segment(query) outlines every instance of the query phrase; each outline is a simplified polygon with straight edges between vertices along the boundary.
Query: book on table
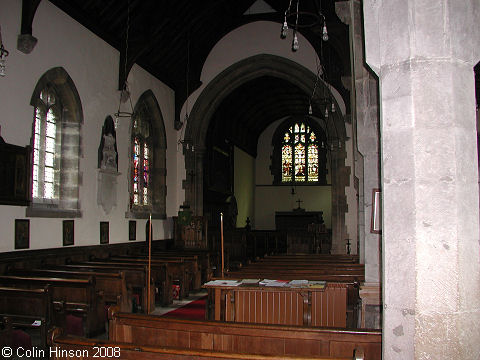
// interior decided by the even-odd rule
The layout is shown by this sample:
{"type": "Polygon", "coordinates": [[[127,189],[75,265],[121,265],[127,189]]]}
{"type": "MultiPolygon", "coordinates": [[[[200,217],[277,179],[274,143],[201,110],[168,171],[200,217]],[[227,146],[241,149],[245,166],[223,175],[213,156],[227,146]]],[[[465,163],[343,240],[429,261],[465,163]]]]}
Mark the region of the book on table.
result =
{"type": "Polygon", "coordinates": [[[322,289],[326,287],[326,281],[308,281],[308,287],[311,288],[320,288],[322,289]]]}

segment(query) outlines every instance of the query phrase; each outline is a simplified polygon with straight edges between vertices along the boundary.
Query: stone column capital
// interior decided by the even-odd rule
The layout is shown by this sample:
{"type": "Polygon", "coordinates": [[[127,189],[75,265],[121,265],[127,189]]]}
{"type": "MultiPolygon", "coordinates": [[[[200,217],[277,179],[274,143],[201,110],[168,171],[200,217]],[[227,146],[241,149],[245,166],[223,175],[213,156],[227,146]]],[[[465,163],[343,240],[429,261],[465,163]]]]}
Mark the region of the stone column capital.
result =
{"type": "Polygon", "coordinates": [[[466,0],[462,1],[448,0],[441,1],[435,0],[416,0],[406,1],[386,0],[382,1],[372,0],[363,0],[366,59],[367,63],[378,76],[382,67],[415,60],[435,59],[466,62],[474,65],[479,61],[480,53],[480,7],[478,0],[466,0]]]}
{"type": "Polygon", "coordinates": [[[350,1],[341,1],[335,3],[335,12],[336,14],[343,23],[347,25],[351,25],[351,18],[350,1]]]}

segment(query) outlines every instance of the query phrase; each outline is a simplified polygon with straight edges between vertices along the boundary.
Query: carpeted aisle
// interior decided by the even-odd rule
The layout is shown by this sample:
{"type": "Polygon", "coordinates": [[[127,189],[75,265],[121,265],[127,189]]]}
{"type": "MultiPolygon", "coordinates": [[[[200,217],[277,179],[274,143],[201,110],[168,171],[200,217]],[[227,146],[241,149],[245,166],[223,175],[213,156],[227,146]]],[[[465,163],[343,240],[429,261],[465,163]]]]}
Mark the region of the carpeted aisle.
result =
{"type": "Polygon", "coordinates": [[[164,317],[178,318],[182,319],[199,320],[205,320],[205,309],[207,296],[204,296],[179,308],[171,311],[162,315],[164,317]]]}

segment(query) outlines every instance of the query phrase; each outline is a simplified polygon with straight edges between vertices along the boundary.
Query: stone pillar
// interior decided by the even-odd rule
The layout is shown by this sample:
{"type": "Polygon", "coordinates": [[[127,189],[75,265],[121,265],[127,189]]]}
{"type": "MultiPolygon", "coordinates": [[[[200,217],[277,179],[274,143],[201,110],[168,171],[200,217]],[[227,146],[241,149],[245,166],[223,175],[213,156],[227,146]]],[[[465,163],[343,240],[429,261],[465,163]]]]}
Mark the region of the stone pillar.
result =
{"type": "Polygon", "coordinates": [[[350,168],[345,165],[346,154],[345,147],[345,143],[340,147],[333,146],[330,153],[331,159],[332,196],[332,243],[331,254],[346,254],[346,244],[347,232],[345,220],[345,215],[348,210],[347,198],[345,192],[346,187],[350,185],[349,181],[350,175],[350,168]]]}
{"type": "Polygon", "coordinates": [[[380,235],[370,232],[372,201],[372,190],[380,187],[379,182],[379,143],[378,92],[378,81],[365,65],[363,46],[362,11],[360,0],[350,0],[336,3],[336,13],[345,24],[349,24],[352,68],[352,106],[354,129],[358,152],[355,157],[355,174],[359,179],[359,183],[361,187],[359,195],[359,208],[362,208],[359,224],[360,257],[365,266],[365,279],[367,283],[379,284],[381,271],[380,266],[380,235]]]}
{"type": "Polygon", "coordinates": [[[203,169],[204,165],[205,149],[197,145],[187,147],[184,147],[184,154],[186,161],[186,178],[183,183],[183,189],[185,189],[185,200],[184,205],[190,206],[190,210],[194,216],[203,216],[203,169]]]}
{"type": "Polygon", "coordinates": [[[408,0],[363,0],[366,60],[379,77],[380,89],[383,210],[383,359],[480,359],[480,287],[478,175],[475,114],[474,65],[478,62],[480,47],[480,6],[477,0],[408,0]]]}

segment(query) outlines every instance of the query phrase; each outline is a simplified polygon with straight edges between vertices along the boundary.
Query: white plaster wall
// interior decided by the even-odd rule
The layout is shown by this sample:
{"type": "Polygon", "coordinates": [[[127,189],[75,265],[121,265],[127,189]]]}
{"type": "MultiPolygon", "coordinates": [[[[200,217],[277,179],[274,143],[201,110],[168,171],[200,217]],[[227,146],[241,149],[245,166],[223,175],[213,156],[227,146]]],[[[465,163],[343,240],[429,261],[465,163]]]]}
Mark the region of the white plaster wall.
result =
{"type": "MultiPolygon", "coordinates": [[[[62,66],[74,81],[82,103],[84,121],[81,132],[83,156],[80,161],[80,170],[83,175],[83,183],[80,189],[80,201],[83,217],[75,219],[75,245],[93,245],[99,243],[99,221],[110,221],[110,243],[128,242],[128,219],[124,217],[128,206],[128,158],[130,129],[125,119],[120,123],[117,132],[119,159],[119,176],[117,188],[117,206],[107,216],[97,204],[97,152],[100,140],[101,130],[105,117],[117,111],[119,94],[117,90],[119,54],[116,50],[47,1],[40,2],[33,24],[33,35],[39,40],[31,54],[24,54],[16,50],[17,37],[20,32],[21,16],[21,2],[14,0],[2,0],[2,10],[0,14],[0,23],[4,45],[10,53],[7,59],[7,76],[0,78],[0,100],[2,135],[6,142],[23,146],[30,143],[33,112],[30,99],[35,86],[42,75],[52,67],[62,66]]],[[[128,79],[134,105],[143,91],[152,90],[158,102],[164,120],[167,137],[167,220],[153,220],[154,239],[170,238],[172,234],[171,217],[178,209],[176,167],[176,144],[169,141],[176,138],[173,127],[174,107],[174,92],[138,66],[134,66],[128,79]]],[[[62,247],[62,219],[30,218],[30,249],[62,247]]],[[[0,206],[0,227],[1,231],[0,252],[14,250],[14,218],[25,218],[25,207],[11,206],[0,206]]],[[[137,240],[145,239],[145,220],[137,220],[137,240]]]]}

